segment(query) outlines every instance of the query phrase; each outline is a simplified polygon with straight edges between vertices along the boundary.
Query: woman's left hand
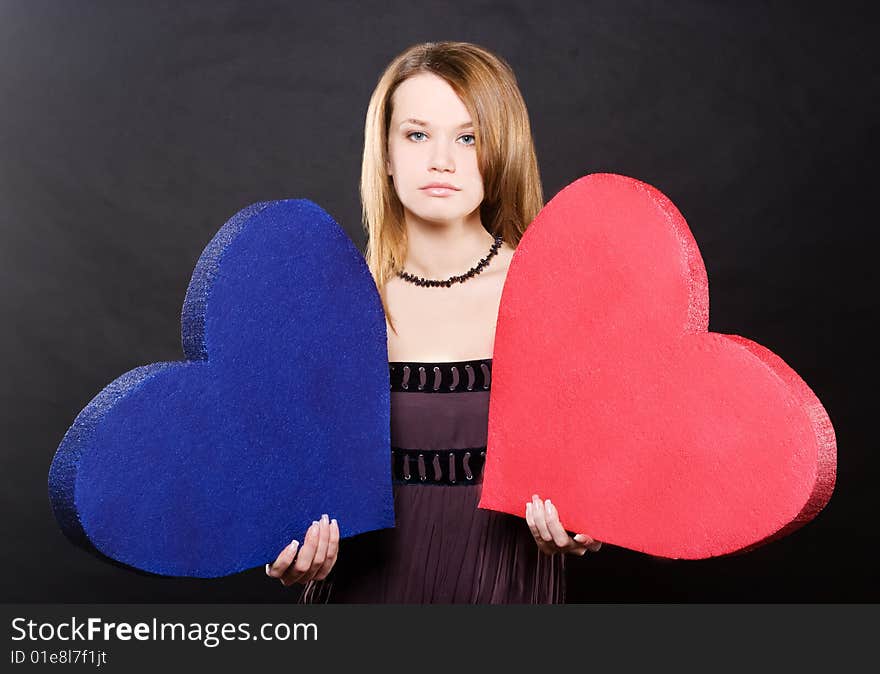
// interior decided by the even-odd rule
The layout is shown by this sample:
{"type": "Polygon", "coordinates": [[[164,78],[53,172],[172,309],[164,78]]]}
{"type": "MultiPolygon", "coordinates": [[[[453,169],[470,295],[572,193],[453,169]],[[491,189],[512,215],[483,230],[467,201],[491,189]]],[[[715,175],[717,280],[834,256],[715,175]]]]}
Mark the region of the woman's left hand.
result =
{"type": "Polygon", "coordinates": [[[583,556],[587,551],[594,552],[600,549],[602,543],[593,539],[585,534],[577,534],[573,537],[568,534],[560,523],[557,510],[550,500],[542,501],[536,493],[526,505],[526,520],[533,536],[538,546],[545,554],[550,555],[561,552],[583,556]]]}

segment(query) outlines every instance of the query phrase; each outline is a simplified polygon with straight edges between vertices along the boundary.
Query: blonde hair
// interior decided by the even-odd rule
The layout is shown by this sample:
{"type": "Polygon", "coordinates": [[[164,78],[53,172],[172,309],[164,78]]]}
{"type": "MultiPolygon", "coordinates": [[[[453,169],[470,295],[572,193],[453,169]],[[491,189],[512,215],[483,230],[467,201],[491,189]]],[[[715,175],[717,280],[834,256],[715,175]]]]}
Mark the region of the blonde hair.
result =
{"type": "Polygon", "coordinates": [[[444,41],[422,43],[411,46],[394,58],[382,74],[372,94],[366,115],[360,191],[363,225],[367,233],[366,261],[381,295],[386,317],[394,330],[383,291],[385,283],[404,267],[407,247],[404,211],[386,169],[389,124],[392,114],[392,96],[400,83],[417,74],[431,73],[443,78],[453,89],[469,111],[474,126],[478,167],[484,183],[484,199],[480,206],[481,221],[489,233],[501,236],[509,245],[516,247],[525,229],[543,207],[543,193],[526,106],[511,68],[504,59],[473,43],[444,41]]]}

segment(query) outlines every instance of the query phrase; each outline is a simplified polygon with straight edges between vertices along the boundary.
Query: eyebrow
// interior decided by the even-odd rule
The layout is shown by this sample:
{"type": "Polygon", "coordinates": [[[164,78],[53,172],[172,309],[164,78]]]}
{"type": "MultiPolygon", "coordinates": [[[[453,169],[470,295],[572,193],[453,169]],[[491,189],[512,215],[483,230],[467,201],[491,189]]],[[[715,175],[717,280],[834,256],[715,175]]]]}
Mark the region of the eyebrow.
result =
{"type": "MultiPolygon", "coordinates": [[[[413,118],[409,118],[402,121],[400,125],[401,127],[404,124],[409,123],[422,126],[430,126],[427,122],[417,119],[413,118]]],[[[456,128],[460,129],[473,126],[473,122],[469,120],[461,124],[456,128]]]]}

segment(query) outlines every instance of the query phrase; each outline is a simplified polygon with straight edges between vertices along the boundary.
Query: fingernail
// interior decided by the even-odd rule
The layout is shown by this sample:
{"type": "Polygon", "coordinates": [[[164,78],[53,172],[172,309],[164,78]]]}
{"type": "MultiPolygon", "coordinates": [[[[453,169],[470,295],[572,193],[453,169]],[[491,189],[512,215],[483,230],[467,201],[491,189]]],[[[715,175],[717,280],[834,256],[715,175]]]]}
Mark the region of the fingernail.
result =
{"type": "Polygon", "coordinates": [[[270,567],[269,563],[266,563],[265,568],[266,575],[270,575],[270,567]]]}
{"type": "Polygon", "coordinates": [[[546,499],[545,503],[545,507],[549,509],[552,508],[552,504],[550,500],[551,499],[546,499]]]}
{"type": "Polygon", "coordinates": [[[331,520],[331,524],[337,524],[337,520],[334,518],[332,519],[331,520]]]}
{"type": "Polygon", "coordinates": [[[329,523],[329,519],[327,514],[323,514],[322,517],[322,522],[327,523],[329,523]]]}
{"type": "Polygon", "coordinates": [[[311,528],[317,527],[319,523],[317,522],[319,521],[313,521],[311,525],[311,528]]]}
{"type": "Polygon", "coordinates": [[[290,545],[297,547],[299,544],[297,540],[295,539],[293,540],[292,540],[290,545]]]}

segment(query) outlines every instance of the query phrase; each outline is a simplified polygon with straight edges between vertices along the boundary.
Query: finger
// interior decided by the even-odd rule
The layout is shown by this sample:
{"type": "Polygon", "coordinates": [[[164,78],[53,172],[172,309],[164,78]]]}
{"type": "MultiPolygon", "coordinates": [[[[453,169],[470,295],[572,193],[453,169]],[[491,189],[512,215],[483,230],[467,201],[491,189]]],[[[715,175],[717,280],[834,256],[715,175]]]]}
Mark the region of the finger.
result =
{"type": "Polygon", "coordinates": [[[541,551],[549,555],[555,553],[555,549],[551,550],[543,539],[535,523],[534,516],[533,502],[527,502],[526,506],[527,516],[527,521],[532,535],[536,543],[541,551]]]}
{"type": "Polygon", "coordinates": [[[602,542],[594,539],[585,534],[577,534],[574,536],[574,540],[586,547],[584,548],[592,552],[598,551],[602,547],[602,542]]]}
{"type": "Polygon", "coordinates": [[[316,551],[318,539],[318,522],[314,521],[305,534],[302,545],[293,564],[289,566],[282,576],[282,581],[286,586],[297,582],[301,582],[304,576],[310,569],[316,551]]]}
{"type": "Polygon", "coordinates": [[[271,577],[280,577],[290,565],[296,555],[299,545],[298,541],[294,540],[284,548],[273,563],[266,563],[266,573],[271,577]]]}
{"type": "Polygon", "coordinates": [[[532,503],[527,501],[526,506],[526,520],[533,537],[540,551],[546,555],[550,555],[554,554],[555,550],[551,550],[541,537],[536,525],[534,523],[532,503]]]}
{"type": "Polygon", "coordinates": [[[541,545],[543,544],[543,540],[538,529],[534,519],[533,506],[532,502],[526,502],[526,520],[532,534],[536,541],[541,545]]]}
{"type": "Polygon", "coordinates": [[[330,520],[330,535],[326,557],[324,563],[321,568],[315,576],[315,579],[320,580],[325,579],[332,569],[335,563],[338,554],[340,533],[336,519],[330,520]]]}
{"type": "Polygon", "coordinates": [[[319,531],[319,522],[314,521],[305,534],[301,549],[294,562],[287,570],[281,578],[282,583],[287,587],[295,583],[307,583],[309,573],[317,547],[319,531]]]}
{"type": "Polygon", "coordinates": [[[329,545],[330,531],[329,517],[325,513],[321,518],[319,525],[319,539],[315,555],[306,580],[311,580],[322,568],[326,558],[329,545]]]}
{"type": "Polygon", "coordinates": [[[592,548],[594,541],[595,540],[585,534],[573,534],[572,539],[576,548],[581,550],[580,554],[583,555],[584,552],[598,550],[598,547],[592,548]]]}
{"type": "Polygon", "coordinates": [[[279,554],[275,561],[266,564],[266,572],[269,577],[280,577],[293,561],[297,553],[299,546],[299,542],[293,539],[279,554]]]}
{"type": "Polygon", "coordinates": [[[572,548],[572,538],[566,532],[564,528],[559,521],[558,512],[554,504],[548,498],[545,503],[545,508],[547,516],[547,526],[556,545],[561,548],[572,548]]]}
{"type": "Polygon", "coordinates": [[[309,566],[306,570],[299,578],[297,582],[304,583],[311,581],[320,569],[323,564],[329,540],[329,522],[326,518],[326,515],[322,515],[321,519],[317,523],[314,533],[315,543],[315,550],[309,566]]]}
{"type": "Polygon", "coordinates": [[[545,542],[549,542],[553,540],[553,538],[546,523],[546,515],[545,504],[537,495],[533,495],[532,500],[532,512],[535,523],[541,537],[545,542]]]}
{"type": "Polygon", "coordinates": [[[543,543],[539,543],[538,547],[541,553],[548,556],[552,556],[560,552],[555,548],[550,548],[547,544],[543,543]]]}

